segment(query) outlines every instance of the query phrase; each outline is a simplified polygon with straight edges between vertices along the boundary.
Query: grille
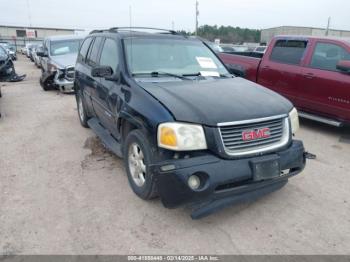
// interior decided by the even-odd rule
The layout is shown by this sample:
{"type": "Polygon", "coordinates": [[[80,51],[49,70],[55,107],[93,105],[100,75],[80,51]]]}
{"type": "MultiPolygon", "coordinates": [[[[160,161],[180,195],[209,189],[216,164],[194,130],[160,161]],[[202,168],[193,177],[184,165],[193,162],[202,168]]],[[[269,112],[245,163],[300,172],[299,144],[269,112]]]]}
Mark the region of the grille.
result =
{"type": "Polygon", "coordinates": [[[75,68],[73,67],[67,67],[65,71],[65,78],[68,80],[72,80],[73,82],[75,75],[75,68]]]}
{"type": "Polygon", "coordinates": [[[230,155],[242,155],[262,152],[284,146],[289,140],[289,123],[288,118],[284,117],[274,118],[275,119],[250,121],[246,123],[220,124],[219,128],[222,140],[226,153],[230,155]],[[260,130],[265,130],[264,135],[258,134],[260,130]],[[244,134],[247,135],[244,140],[244,134]],[[253,138],[250,136],[256,136],[253,138]]]}

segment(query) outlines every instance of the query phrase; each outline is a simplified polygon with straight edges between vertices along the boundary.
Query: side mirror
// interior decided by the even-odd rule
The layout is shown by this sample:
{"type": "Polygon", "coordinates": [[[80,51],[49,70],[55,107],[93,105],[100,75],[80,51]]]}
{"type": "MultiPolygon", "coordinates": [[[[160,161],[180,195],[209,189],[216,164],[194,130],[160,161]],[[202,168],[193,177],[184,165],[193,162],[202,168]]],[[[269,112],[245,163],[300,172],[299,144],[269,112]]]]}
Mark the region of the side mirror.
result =
{"type": "Polygon", "coordinates": [[[337,69],[338,70],[343,73],[350,74],[350,60],[343,60],[339,61],[336,67],[337,69]]]}
{"type": "Polygon", "coordinates": [[[113,74],[113,69],[109,66],[97,66],[92,69],[91,74],[94,77],[99,77],[106,78],[111,78],[113,74]]]}
{"type": "Polygon", "coordinates": [[[47,52],[41,49],[42,50],[37,50],[36,54],[38,55],[36,56],[43,57],[48,57],[48,56],[47,52]]]}

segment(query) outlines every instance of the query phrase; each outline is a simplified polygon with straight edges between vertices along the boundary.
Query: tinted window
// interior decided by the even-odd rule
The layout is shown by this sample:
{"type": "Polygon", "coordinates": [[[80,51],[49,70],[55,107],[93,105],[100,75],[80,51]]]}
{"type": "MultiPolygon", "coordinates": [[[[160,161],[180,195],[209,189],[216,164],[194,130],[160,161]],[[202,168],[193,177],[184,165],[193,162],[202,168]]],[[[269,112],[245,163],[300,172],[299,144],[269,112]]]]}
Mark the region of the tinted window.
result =
{"type": "Polygon", "coordinates": [[[350,53],[348,52],[343,48],[342,47],[335,44],[327,43],[317,43],[312,59],[310,66],[310,67],[318,69],[333,71],[337,71],[336,66],[340,60],[350,60],[350,53]]]}
{"type": "Polygon", "coordinates": [[[96,66],[98,63],[98,55],[100,46],[102,41],[102,37],[96,37],[93,43],[91,49],[90,47],[88,56],[87,60],[87,63],[91,66],[96,66]]]}
{"type": "Polygon", "coordinates": [[[87,53],[89,49],[89,47],[92,41],[92,38],[87,38],[83,43],[80,50],[78,58],[79,61],[84,61],[86,57],[87,53]]]}
{"type": "Polygon", "coordinates": [[[118,65],[118,49],[117,44],[114,40],[110,39],[107,38],[104,44],[101,55],[100,61],[100,65],[109,66],[115,71],[118,65]]]}
{"type": "Polygon", "coordinates": [[[305,48],[306,50],[307,43],[306,41],[292,40],[281,40],[277,41],[272,51],[270,58],[273,62],[274,61],[287,64],[299,65],[304,54],[305,48]]]}

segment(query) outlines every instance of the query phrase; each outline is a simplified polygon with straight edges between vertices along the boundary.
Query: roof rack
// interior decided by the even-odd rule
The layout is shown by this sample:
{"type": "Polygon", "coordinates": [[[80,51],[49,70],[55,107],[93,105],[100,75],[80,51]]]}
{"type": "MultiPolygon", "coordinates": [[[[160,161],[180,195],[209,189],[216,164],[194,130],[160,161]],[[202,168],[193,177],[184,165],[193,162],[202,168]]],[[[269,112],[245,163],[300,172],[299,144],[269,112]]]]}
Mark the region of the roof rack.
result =
{"type": "Polygon", "coordinates": [[[101,33],[105,30],[94,30],[89,33],[89,34],[100,33],[101,33]]]}
{"type": "Polygon", "coordinates": [[[172,30],[162,29],[158,28],[146,27],[112,27],[114,28],[110,28],[109,31],[115,31],[113,32],[124,31],[136,31],[132,29],[141,30],[152,30],[165,32],[170,34],[177,35],[178,33],[176,31],[172,30]]]}
{"type": "Polygon", "coordinates": [[[149,30],[160,31],[167,34],[178,35],[180,34],[173,30],[171,30],[163,29],[147,27],[114,27],[109,29],[103,30],[94,30],[89,33],[90,34],[106,32],[114,32],[123,31],[138,32],[138,30],[149,30]]]}

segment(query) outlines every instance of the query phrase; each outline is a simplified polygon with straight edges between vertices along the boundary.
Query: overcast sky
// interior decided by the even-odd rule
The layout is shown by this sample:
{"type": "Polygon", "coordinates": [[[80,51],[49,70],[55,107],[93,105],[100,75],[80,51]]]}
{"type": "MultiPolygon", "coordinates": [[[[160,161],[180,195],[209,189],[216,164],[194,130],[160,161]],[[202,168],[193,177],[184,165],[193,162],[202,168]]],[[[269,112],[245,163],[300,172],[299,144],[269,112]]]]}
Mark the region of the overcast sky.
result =
{"type": "MultiPolygon", "coordinates": [[[[96,28],[106,28],[114,26],[129,26],[129,5],[132,10],[132,25],[167,28],[171,28],[174,20],[175,30],[193,31],[195,23],[195,0],[63,0],[0,0],[0,25],[7,25],[34,26],[91,29],[96,28]]],[[[330,28],[350,30],[350,0],[344,0],[214,0],[199,0],[200,6],[199,24],[222,25],[227,25],[260,29],[277,26],[286,25],[326,27],[328,16],[332,17],[330,28]]]]}

